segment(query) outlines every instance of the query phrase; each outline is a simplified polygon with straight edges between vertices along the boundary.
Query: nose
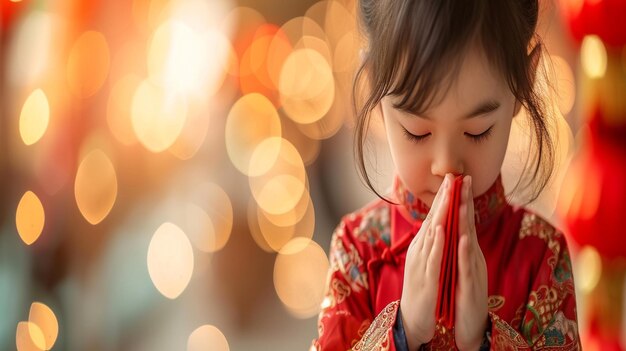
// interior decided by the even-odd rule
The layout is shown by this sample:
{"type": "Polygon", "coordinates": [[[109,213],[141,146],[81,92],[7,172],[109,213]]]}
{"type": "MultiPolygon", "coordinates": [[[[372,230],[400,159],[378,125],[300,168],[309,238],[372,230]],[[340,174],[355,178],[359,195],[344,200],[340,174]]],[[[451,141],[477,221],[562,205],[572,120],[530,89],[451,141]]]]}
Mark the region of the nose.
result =
{"type": "Polygon", "coordinates": [[[442,145],[438,146],[438,150],[435,151],[433,159],[431,163],[431,173],[442,178],[448,173],[455,175],[459,175],[464,173],[464,167],[461,153],[457,150],[453,144],[451,145],[442,145]]]}

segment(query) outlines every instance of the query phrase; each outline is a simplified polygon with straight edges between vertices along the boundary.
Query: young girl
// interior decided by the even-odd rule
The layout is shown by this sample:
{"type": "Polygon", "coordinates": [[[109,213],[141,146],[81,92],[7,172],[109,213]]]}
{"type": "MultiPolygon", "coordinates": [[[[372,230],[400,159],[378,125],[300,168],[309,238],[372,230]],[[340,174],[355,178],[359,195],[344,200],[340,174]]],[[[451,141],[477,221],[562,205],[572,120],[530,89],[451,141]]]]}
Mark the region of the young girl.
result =
{"type": "Polygon", "coordinates": [[[312,343],[315,350],[374,350],[461,349],[529,350],[534,349],[567,350],[580,349],[571,263],[565,237],[546,221],[526,209],[512,206],[506,201],[500,175],[512,121],[523,106],[527,111],[535,145],[530,150],[529,172],[531,199],[535,199],[550,177],[554,155],[541,96],[534,90],[534,78],[542,50],[541,42],[535,33],[538,15],[538,0],[359,0],[358,7],[367,42],[362,64],[355,81],[355,92],[366,86],[364,102],[358,109],[355,140],[360,172],[372,191],[363,160],[363,145],[372,113],[382,116],[397,174],[393,193],[342,219],[332,238],[327,292],[318,324],[319,338],[312,343]],[[458,275],[454,326],[448,330],[435,316],[444,241],[443,229],[450,200],[451,181],[454,175],[464,175],[459,212],[458,275]]]}

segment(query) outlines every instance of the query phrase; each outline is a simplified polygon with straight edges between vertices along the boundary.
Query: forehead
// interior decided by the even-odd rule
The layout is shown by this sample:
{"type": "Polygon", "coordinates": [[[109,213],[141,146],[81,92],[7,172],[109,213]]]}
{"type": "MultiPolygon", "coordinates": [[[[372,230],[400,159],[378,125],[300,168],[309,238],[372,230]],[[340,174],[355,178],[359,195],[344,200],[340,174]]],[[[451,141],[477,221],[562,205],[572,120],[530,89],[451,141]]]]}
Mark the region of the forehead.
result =
{"type": "Polygon", "coordinates": [[[446,113],[459,108],[465,109],[481,101],[494,100],[504,100],[511,92],[504,75],[494,62],[495,60],[489,58],[483,46],[474,41],[453,56],[443,56],[441,60],[434,65],[430,64],[431,70],[416,74],[416,66],[404,57],[396,74],[394,84],[388,94],[395,107],[419,115],[425,115],[430,112],[446,108],[446,113]]]}
{"type": "Polygon", "coordinates": [[[449,89],[440,89],[439,95],[439,99],[442,105],[453,103],[462,107],[469,105],[474,104],[478,101],[500,99],[510,94],[510,90],[507,84],[504,76],[487,57],[485,52],[479,45],[472,45],[465,50],[464,54],[459,58],[458,67],[455,74],[451,74],[445,79],[449,79],[449,89]]]}
{"type": "Polygon", "coordinates": [[[455,119],[474,108],[480,103],[493,102],[503,103],[512,94],[503,75],[487,57],[484,50],[479,45],[474,45],[467,48],[457,61],[456,66],[445,78],[445,82],[438,85],[432,104],[424,110],[423,115],[435,118],[439,116],[448,116],[455,119]]]}

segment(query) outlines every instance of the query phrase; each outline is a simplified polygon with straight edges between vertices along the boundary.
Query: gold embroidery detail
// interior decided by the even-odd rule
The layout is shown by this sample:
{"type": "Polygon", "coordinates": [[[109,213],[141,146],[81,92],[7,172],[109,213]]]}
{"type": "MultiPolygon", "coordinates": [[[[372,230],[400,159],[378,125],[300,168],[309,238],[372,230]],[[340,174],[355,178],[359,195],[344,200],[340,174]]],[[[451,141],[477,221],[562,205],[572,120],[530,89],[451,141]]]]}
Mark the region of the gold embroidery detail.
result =
{"type": "Polygon", "coordinates": [[[549,223],[546,220],[532,212],[526,212],[522,220],[519,234],[519,238],[522,239],[533,236],[537,237],[545,241],[554,255],[548,259],[548,263],[552,269],[554,269],[558,255],[561,249],[560,239],[562,234],[558,231],[549,223]]]}
{"type": "Polygon", "coordinates": [[[390,331],[395,321],[399,305],[399,301],[394,301],[386,306],[373,321],[359,342],[354,346],[353,351],[379,351],[388,350],[390,345],[389,337],[390,331]]]}
{"type": "Polygon", "coordinates": [[[504,305],[505,301],[505,297],[500,295],[492,295],[488,297],[488,310],[492,312],[495,312],[499,310],[504,305]]]}

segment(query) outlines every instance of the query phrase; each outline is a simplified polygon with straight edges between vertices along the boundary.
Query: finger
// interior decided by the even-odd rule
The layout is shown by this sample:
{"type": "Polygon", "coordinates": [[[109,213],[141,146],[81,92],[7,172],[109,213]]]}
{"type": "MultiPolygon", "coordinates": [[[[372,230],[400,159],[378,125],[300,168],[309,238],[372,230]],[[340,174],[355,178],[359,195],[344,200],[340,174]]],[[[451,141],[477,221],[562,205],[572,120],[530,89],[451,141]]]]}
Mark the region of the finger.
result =
{"type": "Polygon", "coordinates": [[[475,234],[476,233],[475,226],[475,217],[474,206],[472,186],[473,182],[472,181],[472,177],[470,176],[466,176],[463,183],[467,182],[467,193],[466,197],[468,206],[468,214],[469,226],[470,232],[475,234]]]}
{"type": "Polygon", "coordinates": [[[468,216],[468,204],[464,201],[460,204],[459,211],[459,228],[458,228],[460,236],[462,236],[469,235],[470,229],[470,222],[468,216]]]}
{"type": "Polygon", "coordinates": [[[417,234],[410,243],[409,248],[413,246],[417,245],[418,251],[421,251],[423,246],[423,239],[430,228],[430,223],[432,222],[433,214],[436,210],[434,209],[438,208],[446,189],[450,187],[450,183],[446,176],[435,196],[430,210],[426,217],[422,223],[420,228],[417,234]]]}
{"type": "Polygon", "coordinates": [[[421,248],[423,244],[423,239],[424,235],[422,235],[423,232],[425,227],[422,224],[422,226],[418,232],[413,238],[410,243],[409,246],[408,250],[417,249],[415,250],[421,251],[421,248]]]}
{"type": "Polygon", "coordinates": [[[440,275],[441,267],[441,262],[443,254],[444,239],[443,228],[441,225],[437,225],[435,232],[434,237],[433,247],[428,257],[427,264],[428,262],[427,275],[433,279],[438,280],[440,275]]]}
{"type": "Polygon", "coordinates": [[[436,194],[430,209],[429,213],[424,221],[423,226],[432,224],[433,215],[437,210],[440,206],[441,201],[442,201],[444,196],[447,192],[446,190],[450,188],[451,183],[448,175],[446,175],[436,194]]]}
{"type": "Polygon", "coordinates": [[[463,180],[462,205],[463,211],[460,211],[461,218],[459,225],[459,229],[461,233],[466,233],[469,237],[470,242],[477,246],[478,242],[476,234],[475,224],[474,207],[471,182],[471,176],[466,176],[463,180]]]}
{"type": "Polygon", "coordinates": [[[459,259],[458,264],[460,285],[464,291],[467,291],[468,287],[467,285],[469,281],[471,276],[472,266],[471,258],[469,250],[469,243],[468,236],[464,234],[459,240],[459,259]]]}
{"type": "Polygon", "coordinates": [[[426,233],[421,250],[422,254],[427,255],[423,257],[427,257],[427,256],[430,252],[432,248],[435,234],[435,230],[431,225],[426,232],[426,233]]]}
{"type": "Polygon", "coordinates": [[[452,175],[446,174],[446,181],[448,184],[447,188],[441,190],[443,193],[440,201],[437,207],[431,208],[431,212],[434,211],[432,221],[432,225],[435,226],[440,225],[444,225],[447,218],[448,212],[449,202],[451,201],[450,197],[452,180],[450,179],[452,175]]]}

